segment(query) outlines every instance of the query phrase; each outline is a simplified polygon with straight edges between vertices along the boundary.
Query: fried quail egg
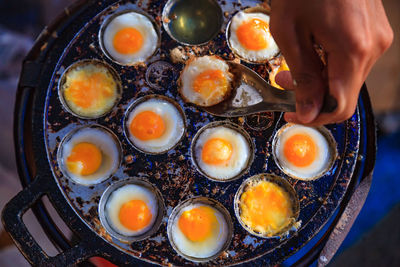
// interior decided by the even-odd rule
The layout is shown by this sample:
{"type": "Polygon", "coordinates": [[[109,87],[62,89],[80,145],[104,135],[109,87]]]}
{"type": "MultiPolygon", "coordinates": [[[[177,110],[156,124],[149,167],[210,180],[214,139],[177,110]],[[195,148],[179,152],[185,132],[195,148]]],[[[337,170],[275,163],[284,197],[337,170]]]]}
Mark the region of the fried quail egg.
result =
{"type": "Polygon", "coordinates": [[[276,134],[273,146],[275,159],[279,167],[287,174],[295,178],[307,180],[311,180],[319,177],[330,169],[336,156],[336,151],[333,147],[332,143],[333,137],[328,139],[318,128],[308,127],[300,125],[291,124],[287,124],[276,134]]]}
{"type": "Polygon", "coordinates": [[[282,55],[275,60],[275,64],[271,64],[272,69],[270,73],[269,74],[269,81],[271,85],[279,89],[285,89],[276,83],[276,82],[275,78],[278,73],[282,71],[289,71],[289,68],[284,57],[282,55]]]}
{"type": "Polygon", "coordinates": [[[263,180],[251,182],[247,185],[239,200],[240,218],[244,224],[252,230],[266,237],[274,236],[282,232],[282,230],[288,227],[294,221],[293,214],[293,210],[290,195],[281,187],[277,184],[270,181],[263,180]]]}
{"type": "Polygon", "coordinates": [[[170,232],[172,241],[175,245],[178,251],[187,256],[197,258],[206,258],[214,256],[219,253],[228,241],[229,227],[222,213],[211,206],[199,203],[186,206],[179,213],[174,221],[170,232]]]}
{"type": "Polygon", "coordinates": [[[135,147],[144,152],[153,154],[166,152],[175,146],[181,139],[185,131],[185,122],[182,113],[178,110],[176,106],[169,101],[161,98],[151,98],[133,107],[129,114],[126,127],[128,131],[128,135],[130,140],[135,147]]]}
{"type": "Polygon", "coordinates": [[[270,59],[279,53],[279,49],[272,36],[269,27],[270,17],[263,13],[246,13],[242,11],[234,15],[229,26],[229,35],[228,40],[230,48],[240,57],[251,62],[264,62],[270,59]]]}
{"type": "Polygon", "coordinates": [[[118,168],[120,164],[120,145],[110,133],[99,128],[89,127],[84,127],[74,133],[64,141],[61,143],[61,164],[64,174],[79,184],[88,185],[99,183],[111,176],[118,168]]]}
{"type": "Polygon", "coordinates": [[[231,84],[233,75],[229,72],[229,65],[223,60],[215,56],[205,56],[201,57],[195,58],[188,62],[181,74],[180,81],[180,88],[179,90],[182,97],[185,101],[201,106],[211,106],[220,103],[230,94],[231,88],[231,84]]]}
{"type": "Polygon", "coordinates": [[[107,66],[102,63],[95,61],[83,61],[71,66],[63,75],[61,87],[61,96],[67,107],[75,115],[87,118],[97,118],[109,112],[114,106],[120,94],[120,85],[111,71],[107,66]]]}
{"type": "Polygon", "coordinates": [[[110,194],[105,206],[105,216],[109,225],[111,226],[114,231],[124,236],[137,236],[145,233],[150,230],[156,221],[158,210],[158,204],[156,195],[149,189],[139,185],[131,184],[127,184],[117,189],[110,194]]]}
{"type": "Polygon", "coordinates": [[[224,126],[217,126],[208,128],[201,132],[194,144],[192,153],[195,158],[194,162],[200,170],[202,172],[208,177],[219,180],[227,180],[235,177],[241,174],[249,165],[252,151],[250,145],[245,137],[240,132],[224,126]]]}
{"type": "Polygon", "coordinates": [[[114,60],[123,65],[132,65],[136,63],[143,62],[148,58],[154,54],[158,46],[159,38],[152,22],[149,18],[142,14],[135,12],[128,12],[115,17],[106,25],[102,39],[102,43],[109,56],[114,60]]]}

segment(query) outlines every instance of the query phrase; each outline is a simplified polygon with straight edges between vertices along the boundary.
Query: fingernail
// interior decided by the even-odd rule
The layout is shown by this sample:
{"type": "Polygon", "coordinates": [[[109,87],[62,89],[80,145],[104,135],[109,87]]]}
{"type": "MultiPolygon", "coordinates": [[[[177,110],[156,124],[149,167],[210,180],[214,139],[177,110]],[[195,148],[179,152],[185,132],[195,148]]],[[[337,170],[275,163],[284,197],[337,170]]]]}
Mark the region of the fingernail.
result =
{"type": "Polygon", "coordinates": [[[302,122],[305,123],[309,123],[313,121],[317,116],[318,115],[318,111],[314,101],[310,100],[305,100],[307,101],[298,102],[297,107],[296,105],[297,111],[297,112],[299,115],[298,119],[302,122]]]}

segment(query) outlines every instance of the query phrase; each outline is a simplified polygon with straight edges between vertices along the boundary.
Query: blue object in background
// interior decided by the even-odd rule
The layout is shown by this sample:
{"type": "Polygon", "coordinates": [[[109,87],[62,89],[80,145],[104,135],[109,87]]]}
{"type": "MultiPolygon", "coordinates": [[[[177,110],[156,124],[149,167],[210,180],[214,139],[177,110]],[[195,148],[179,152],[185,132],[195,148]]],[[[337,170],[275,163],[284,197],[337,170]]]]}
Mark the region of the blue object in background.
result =
{"type": "Polygon", "coordinates": [[[338,253],[340,253],[344,250],[349,247],[361,238],[363,234],[372,229],[395,205],[400,203],[400,129],[398,131],[392,134],[378,137],[378,144],[377,157],[372,184],[369,194],[363,208],[338,253]]]}

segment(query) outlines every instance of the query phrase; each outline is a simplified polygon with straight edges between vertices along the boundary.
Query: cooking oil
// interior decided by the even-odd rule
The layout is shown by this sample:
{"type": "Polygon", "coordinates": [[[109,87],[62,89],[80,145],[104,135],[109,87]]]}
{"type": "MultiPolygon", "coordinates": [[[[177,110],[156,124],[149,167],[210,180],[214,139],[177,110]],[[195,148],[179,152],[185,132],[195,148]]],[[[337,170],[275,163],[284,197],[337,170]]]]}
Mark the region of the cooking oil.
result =
{"type": "Polygon", "coordinates": [[[167,3],[167,13],[164,20],[165,24],[167,27],[171,36],[178,41],[185,44],[196,45],[205,43],[212,39],[217,35],[221,28],[222,22],[222,12],[220,6],[213,0],[177,0],[171,2],[169,7],[167,3]]]}

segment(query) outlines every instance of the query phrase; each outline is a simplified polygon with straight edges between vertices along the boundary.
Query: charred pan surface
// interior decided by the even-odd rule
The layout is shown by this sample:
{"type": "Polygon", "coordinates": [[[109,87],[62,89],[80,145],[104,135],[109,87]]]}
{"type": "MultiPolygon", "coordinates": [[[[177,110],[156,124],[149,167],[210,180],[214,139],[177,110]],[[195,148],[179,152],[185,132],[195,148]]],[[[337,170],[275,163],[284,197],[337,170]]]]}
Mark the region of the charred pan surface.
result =
{"type": "MultiPolygon", "coordinates": [[[[197,172],[190,159],[190,147],[193,137],[200,128],[211,122],[225,119],[211,116],[194,106],[186,103],[180,98],[177,88],[178,75],[185,66],[181,63],[174,63],[170,56],[172,50],[179,46],[182,53],[195,56],[216,55],[227,60],[235,59],[226,42],[224,31],[229,20],[235,12],[257,4],[261,1],[219,1],[224,15],[224,23],[219,34],[207,44],[200,46],[183,46],[171,39],[162,27],[162,12],[165,1],[135,1],[127,7],[140,10],[152,16],[161,30],[161,47],[149,61],[135,66],[120,66],[106,57],[99,46],[98,37],[99,28],[104,20],[114,12],[125,9],[128,1],[123,1],[107,6],[111,1],[94,2],[92,7],[98,10],[98,15],[88,18],[88,23],[78,31],[58,59],[58,63],[48,87],[44,111],[44,125],[45,141],[48,158],[55,180],[68,203],[89,228],[85,231],[92,231],[103,238],[108,243],[131,256],[156,264],[191,265],[192,263],[179,256],[172,248],[167,238],[167,219],[173,208],[183,200],[196,196],[213,198],[225,206],[232,218],[234,229],[233,239],[229,248],[216,259],[208,263],[212,265],[231,265],[255,260],[262,265],[275,265],[296,251],[316,234],[327,221],[339,204],[349,185],[356,161],[359,141],[359,116],[357,112],[347,123],[327,126],[337,142],[339,156],[331,170],[323,178],[310,182],[299,181],[286,176],[275,164],[272,155],[271,141],[273,135],[284,123],[279,113],[258,118],[235,118],[229,120],[241,126],[249,133],[255,145],[254,161],[248,173],[237,180],[225,183],[213,182],[197,172]],[[264,239],[249,235],[241,226],[235,218],[233,203],[235,194],[243,180],[258,173],[272,173],[285,178],[292,184],[299,197],[301,226],[297,232],[291,234],[285,239],[264,239]],[[100,222],[98,211],[100,197],[109,185],[129,177],[142,177],[157,186],[163,196],[167,213],[158,231],[148,239],[132,243],[124,243],[110,236],[100,222]],[[57,152],[61,139],[72,130],[80,126],[96,123],[105,126],[115,134],[121,142],[123,154],[121,167],[114,176],[101,183],[89,187],[76,184],[63,176],[57,162],[57,152]],[[58,82],[64,70],[77,61],[84,59],[95,59],[105,62],[113,67],[120,76],[122,83],[122,98],[110,113],[103,117],[93,120],[79,119],[63,109],[58,94],[58,82]],[[151,94],[161,94],[174,100],[182,107],[187,118],[187,128],[184,138],[173,150],[161,155],[147,155],[136,150],[130,145],[123,131],[123,122],[126,110],[132,102],[139,98],[151,94]],[[161,65],[161,78],[150,68],[153,64],[161,65]],[[262,118],[264,127],[258,128],[253,124],[262,118]]],[[[246,64],[268,80],[268,65],[259,65],[246,64]]]]}

